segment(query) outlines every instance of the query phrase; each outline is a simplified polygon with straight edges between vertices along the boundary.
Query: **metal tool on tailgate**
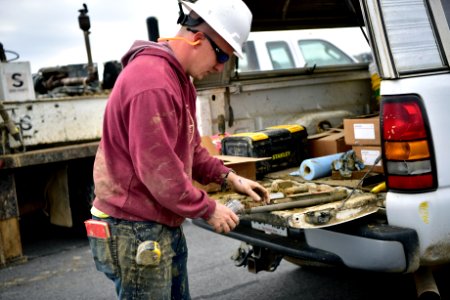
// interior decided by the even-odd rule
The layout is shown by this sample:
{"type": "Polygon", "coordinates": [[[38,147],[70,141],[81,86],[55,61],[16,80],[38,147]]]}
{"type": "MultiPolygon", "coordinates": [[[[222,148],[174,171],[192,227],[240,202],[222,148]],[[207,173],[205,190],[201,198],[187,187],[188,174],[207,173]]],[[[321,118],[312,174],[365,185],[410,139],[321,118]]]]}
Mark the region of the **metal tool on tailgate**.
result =
{"type": "Polygon", "coordinates": [[[233,209],[235,213],[242,214],[247,214],[276,211],[296,208],[307,207],[336,201],[341,200],[347,197],[347,190],[337,190],[339,191],[313,194],[291,195],[291,198],[295,200],[289,202],[260,206],[249,208],[245,208],[243,204],[239,200],[235,199],[228,201],[225,205],[233,209]]]}

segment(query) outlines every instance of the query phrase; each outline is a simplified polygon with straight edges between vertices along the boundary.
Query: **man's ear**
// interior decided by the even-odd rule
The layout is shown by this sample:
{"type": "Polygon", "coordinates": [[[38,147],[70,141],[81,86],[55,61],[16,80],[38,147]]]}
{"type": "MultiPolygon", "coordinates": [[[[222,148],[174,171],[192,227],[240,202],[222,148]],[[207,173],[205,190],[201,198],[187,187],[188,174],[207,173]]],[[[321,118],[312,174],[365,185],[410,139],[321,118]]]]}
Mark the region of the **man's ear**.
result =
{"type": "Polygon", "coordinates": [[[205,40],[204,34],[201,32],[196,32],[194,35],[194,42],[193,40],[192,45],[199,45],[204,38],[205,40]]]}

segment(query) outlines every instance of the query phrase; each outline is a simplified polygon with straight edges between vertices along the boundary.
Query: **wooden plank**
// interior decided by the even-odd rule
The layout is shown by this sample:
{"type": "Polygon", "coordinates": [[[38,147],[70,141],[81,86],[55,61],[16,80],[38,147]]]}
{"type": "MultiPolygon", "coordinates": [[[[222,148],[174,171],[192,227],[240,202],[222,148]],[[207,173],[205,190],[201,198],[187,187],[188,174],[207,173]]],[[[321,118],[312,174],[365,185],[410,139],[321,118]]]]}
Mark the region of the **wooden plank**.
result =
{"type": "Polygon", "coordinates": [[[55,147],[38,150],[29,151],[21,153],[4,155],[0,157],[0,169],[11,169],[20,167],[64,161],[75,159],[95,156],[99,143],[99,141],[72,145],[55,147]]]}
{"type": "Polygon", "coordinates": [[[16,196],[16,192],[14,176],[13,174],[5,172],[6,173],[0,172],[0,220],[3,220],[19,216],[18,204],[16,196]]]}
{"type": "Polygon", "coordinates": [[[11,218],[4,220],[0,220],[0,266],[3,266],[11,262],[19,260],[24,260],[25,258],[23,257],[22,250],[20,235],[19,223],[17,218],[11,218]]]}

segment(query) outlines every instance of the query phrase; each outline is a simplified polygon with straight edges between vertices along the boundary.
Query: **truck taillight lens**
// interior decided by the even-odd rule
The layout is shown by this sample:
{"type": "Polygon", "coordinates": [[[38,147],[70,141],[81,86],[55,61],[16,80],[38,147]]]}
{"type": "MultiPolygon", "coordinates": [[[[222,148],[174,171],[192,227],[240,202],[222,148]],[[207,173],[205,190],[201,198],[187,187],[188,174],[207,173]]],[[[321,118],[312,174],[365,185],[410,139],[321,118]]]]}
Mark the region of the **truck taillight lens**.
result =
{"type": "Polygon", "coordinates": [[[426,116],[421,100],[417,95],[402,95],[400,96],[383,96],[381,110],[381,124],[384,162],[388,188],[396,191],[413,192],[418,192],[437,189],[437,181],[436,170],[433,153],[433,146],[426,116]]]}
{"type": "Polygon", "coordinates": [[[386,148],[386,158],[393,160],[411,160],[429,158],[430,156],[428,145],[428,143],[425,139],[421,141],[405,142],[390,142],[385,144],[386,148]]]}

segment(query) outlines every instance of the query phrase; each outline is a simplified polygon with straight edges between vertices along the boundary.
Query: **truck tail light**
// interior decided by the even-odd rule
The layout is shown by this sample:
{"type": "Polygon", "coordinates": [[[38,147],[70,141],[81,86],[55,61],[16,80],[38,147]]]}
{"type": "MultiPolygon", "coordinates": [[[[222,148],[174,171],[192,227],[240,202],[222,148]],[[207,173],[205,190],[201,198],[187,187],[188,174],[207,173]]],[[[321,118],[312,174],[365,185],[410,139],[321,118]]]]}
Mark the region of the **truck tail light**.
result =
{"type": "Polygon", "coordinates": [[[420,97],[416,95],[401,95],[399,96],[383,96],[381,104],[381,125],[383,152],[387,185],[389,189],[401,192],[419,192],[433,190],[437,189],[437,180],[436,167],[434,159],[432,142],[426,114],[423,107],[420,97]]]}

